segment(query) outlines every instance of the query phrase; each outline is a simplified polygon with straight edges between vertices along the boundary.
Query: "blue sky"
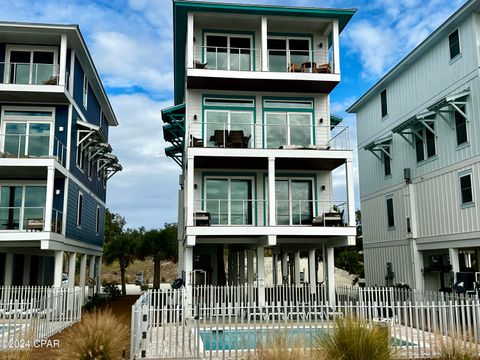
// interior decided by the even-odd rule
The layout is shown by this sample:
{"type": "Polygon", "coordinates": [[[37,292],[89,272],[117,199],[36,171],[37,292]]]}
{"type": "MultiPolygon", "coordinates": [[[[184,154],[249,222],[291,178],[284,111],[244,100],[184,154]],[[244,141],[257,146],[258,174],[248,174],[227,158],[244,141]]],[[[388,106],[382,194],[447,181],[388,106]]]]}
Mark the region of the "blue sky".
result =
{"type": "MultiPolygon", "coordinates": [[[[177,196],[179,168],[171,159],[165,157],[160,109],[173,104],[172,5],[170,0],[104,0],[92,1],[70,0],[0,0],[0,20],[16,21],[79,24],[90,50],[120,123],[119,127],[111,130],[110,141],[116,153],[124,166],[124,171],[116,175],[109,181],[107,203],[110,209],[125,216],[129,227],[160,227],[166,222],[175,222],[177,218],[177,196]]],[[[356,147],[355,118],[343,111],[463,4],[466,0],[403,0],[399,1],[381,0],[360,1],[340,0],[245,0],[249,3],[321,7],[355,8],[359,10],[341,34],[341,54],[342,82],[331,95],[332,112],[344,117],[344,124],[351,127],[352,146],[356,147]]],[[[338,189],[337,197],[342,200],[342,190],[338,189]]],[[[334,177],[344,177],[341,170],[334,177]]],[[[355,191],[358,199],[358,183],[355,191]]]]}

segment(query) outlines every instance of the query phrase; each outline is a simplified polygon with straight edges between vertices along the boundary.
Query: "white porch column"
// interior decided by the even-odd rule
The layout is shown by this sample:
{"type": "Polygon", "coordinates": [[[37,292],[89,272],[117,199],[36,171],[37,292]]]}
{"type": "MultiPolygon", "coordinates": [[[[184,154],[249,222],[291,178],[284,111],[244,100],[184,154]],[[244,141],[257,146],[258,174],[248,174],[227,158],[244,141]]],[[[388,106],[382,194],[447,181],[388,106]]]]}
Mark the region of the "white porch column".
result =
{"type": "Polygon", "coordinates": [[[252,250],[248,249],[247,252],[247,284],[249,285],[253,285],[254,283],[254,255],[252,250]]]}
{"type": "Polygon", "coordinates": [[[239,279],[239,283],[240,285],[244,285],[245,283],[245,250],[240,250],[238,253],[238,263],[239,279]]]}
{"type": "Polygon", "coordinates": [[[272,258],[272,269],[273,285],[277,285],[278,284],[278,280],[277,263],[277,254],[275,253],[273,253],[272,258]]]}
{"type": "Polygon", "coordinates": [[[232,285],[236,286],[237,284],[238,286],[238,252],[236,251],[234,251],[232,255],[232,276],[233,280],[232,285]]]}
{"type": "Polygon", "coordinates": [[[83,253],[80,257],[80,266],[79,285],[81,290],[82,302],[83,304],[85,300],[85,285],[86,275],[87,255],[83,253]]]}
{"type": "Polygon", "coordinates": [[[194,221],[193,217],[194,213],[194,156],[189,156],[187,160],[187,177],[186,181],[187,185],[187,192],[183,195],[187,197],[187,204],[186,225],[189,226],[194,226],[194,221]]]}
{"type": "Polygon", "coordinates": [[[74,252],[69,254],[69,261],[68,286],[69,288],[73,288],[75,285],[75,280],[76,260],[76,253],[74,252]]]}
{"type": "Polygon", "coordinates": [[[262,62],[261,67],[262,71],[268,71],[268,40],[267,18],[268,17],[264,16],[261,19],[261,56],[262,62]]]}
{"type": "Polygon", "coordinates": [[[332,25],[332,29],[333,51],[333,72],[336,74],[340,74],[340,57],[339,48],[340,50],[339,41],[339,24],[337,19],[334,19],[332,25]]]}
{"type": "Polygon", "coordinates": [[[268,222],[269,226],[276,226],[276,215],[275,180],[275,158],[268,158],[268,198],[269,221],[268,222]]]}
{"type": "Polygon", "coordinates": [[[188,14],[187,21],[187,68],[193,68],[194,60],[194,15],[192,14],[188,14]]]}
{"type": "Polygon", "coordinates": [[[286,252],[282,252],[282,285],[287,284],[288,284],[288,253],[286,252]]]}
{"type": "Polygon", "coordinates": [[[14,254],[8,253],[5,256],[5,263],[4,282],[4,286],[12,286],[13,282],[14,262],[14,254]]]}
{"type": "Polygon", "coordinates": [[[49,166],[47,170],[47,177],[46,198],[45,207],[44,222],[45,220],[44,227],[44,231],[49,232],[51,231],[52,219],[53,202],[54,192],[54,187],[55,169],[53,166],[49,166]]]}
{"type": "MultiPolygon", "coordinates": [[[[67,35],[62,33],[61,38],[60,48],[59,67],[59,72],[58,77],[59,81],[58,85],[65,86],[66,82],[66,72],[67,50],[67,35]]],[[[72,71],[73,73],[73,68],[72,71]]]]}
{"type": "Polygon", "coordinates": [[[327,274],[326,278],[327,282],[327,292],[328,300],[330,304],[330,306],[334,307],[336,302],[335,295],[335,275],[334,271],[335,267],[334,262],[334,248],[332,247],[326,247],[327,263],[327,274]]]}
{"type": "Polygon", "coordinates": [[[294,281],[295,285],[299,286],[300,284],[300,252],[298,251],[297,250],[294,254],[294,275],[295,279],[294,281]]]}
{"type": "Polygon", "coordinates": [[[38,263],[37,273],[36,278],[37,284],[40,286],[45,286],[48,284],[45,284],[45,276],[44,278],[45,272],[45,256],[39,256],[38,263]]]}
{"type": "Polygon", "coordinates": [[[411,239],[411,247],[413,262],[413,275],[415,283],[415,289],[420,291],[424,291],[424,281],[423,270],[424,266],[423,255],[422,251],[419,251],[415,239],[411,239]]]}
{"type": "MultiPolygon", "coordinates": [[[[97,258],[93,255],[91,255],[89,259],[89,285],[91,280],[94,281],[95,279],[95,258],[97,258]]],[[[88,295],[90,297],[92,297],[94,294],[94,288],[89,286],[88,295]]]]}
{"type": "Polygon", "coordinates": [[[347,196],[348,218],[348,226],[356,226],[355,212],[355,208],[354,185],[354,181],[353,168],[352,159],[347,159],[346,164],[346,172],[347,192],[347,196]]]}
{"type": "Polygon", "coordinates": [[[187,294],[187,304],[192,307],[192,289],[193,283],[192,285],[193,265],[193,248],[191,247],[185,247],[184,250],[184,277],[185,287],[187,294]]]}
{"type": "Polygon", "coordinates": [[[232,286],[233,284],[233,252],[230,247],[228,250],[227,265],[227,281],[229,286],[232,286]]]}
{"type": "Polygon", "coordinates": [[[54,264],[54,275],[53,286],[56,287],[61,287],[62,283],[63,263],[64,251],[60,250],[61,251],[55,251],[54,264]]]}
{"type": "Polygon", "coordinates": [[[450,264],[452,267],[452,271],[454,276],[453,283],[455,283],[457,279],[457,274],[460,270],[459,259],[458,253],[458,249],[453,248],[449,248],[449,254],[450,264]]]}
{"type": "Polygon", "coordinates": [[[102,282],[101,278],[102,272],[102,256],[96,256],[95,261],[95,266],[96,272],[95,270],[96,276],[96,289],[97,293],[100,293],[101,291],[102,282]]]}
{"type": "Polygon", "coordinates": [[[308,263],[309,267],[309,278],[310,290],[311,294],[315,294],[316,292],[317,277],[316,270],[316,262],[315,249],[311,249],[313,250],[309,250],[309,259],[308,263]]]}
{"type": "Polygon", "coordinates": [[[26,286],[30,285],[30,275],[31,259],[31,255],[24,255],[23,272],[23,280],[22,282],[24,286],[26,286]]]}
{"type": "Polygon", "coordinates": [[[257,274],[258,296],[258,305],[261,307],[265,306],[265,279],[264,256],[264,247],[257,247],[257,274]]]}

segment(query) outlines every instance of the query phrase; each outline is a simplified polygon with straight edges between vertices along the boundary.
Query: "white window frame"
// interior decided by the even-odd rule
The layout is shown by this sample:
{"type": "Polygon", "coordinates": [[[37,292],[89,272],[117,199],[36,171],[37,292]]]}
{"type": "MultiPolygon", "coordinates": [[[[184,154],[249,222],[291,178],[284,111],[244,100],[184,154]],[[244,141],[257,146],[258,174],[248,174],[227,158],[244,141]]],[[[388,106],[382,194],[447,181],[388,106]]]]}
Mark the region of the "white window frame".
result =
{"type": "MultiPolygon", "coordinates": [[[[314,141],[313,124],[313,116],[312,111],[308,110],[303,112],[277,111],[264,111],[265,131],[265,147],[268,148],[268,132],[269,126],[267,119],[268,115],[275,114],[285,114],[287,122],[286,121],[287,133],[286,137],[288,143],[283,145],[291,145],[291,131],[290,116],[292,115],[305,114],[309,115],[310,119],[310,145],[313,145],[314,141]]],[[[295,145],[297,144],[292,144],[295,145]]]]}
{"type": "MultiPolygon", "coordinates": [[[[54,62],[52,67],[53,71],[52,76],[60,75],[55,73],[55,68],[58,68],[58,48],[53,46],[43,46],[35,45],[37,46],[19,45],[6,45],[5,61],[4,84],[9,83],[10,75],[10,60],[12,51],[21,51],[30,52],[30,63],[29,80],[29,84],[32,84],[33,64],[33,54],[35,51],[48,52],[52,52],[54,55],[54,62]]],[[[26,85],[24,84],[14,84],[17,85],[26,85]]]]}
{"type": "Polygon", "coordinates": [[[464,170],[459,172],[458,175],[459,197],[460,203],[460,207],[463,208],[468,208],[474,206],[475,206],[475,190],[474,179],[472,171],[472,169],[467,169],[469,170],[464,170]],[[470,178],[471,189],[472,201],[470,202],[463,203],[462,195],[461,180],[463,177],[467,177],[468,175],[470,178]]]}
{"type": "Polygon", "coordinates": [[[55,107],[40,107],[18,106],[2,106],[1,117],[1,125],[0,132],[3,136],[0,137],[0,149],[3,153],[5,144],[6,126],[7,123],[27,123],[27,127],[25,143],[25,155],[28,155],[28,144],[30,123],[39,124],[50,124],[49,147],[49,156],[53,155],[55,124],[55,107]],[[35,111],[51,112],[51,117],[31,117],[23,115],[5,115],[6,111],[26,111],[37,112],[35,111]]]}
{"type": "MultiPolygon", "coordinates": [[[[421,142],[422,140],[424,159],[419,161],[418,162],[417,156],[415,150],[415,159],[417,164],[422,163],[430,159],[432,159],[438,156],[438,150],[437,137],[435,133],[431,133],[431,131],[424,126],[422,125],[421,127],[414,130],[415,147],[416,145],[416,141],[418,137],[418,135],[417,134],[421,132],[421,142]],[[427,140],[426,137],[427,132],[430,132],[434,137],[435,150],[435,154],[430,156],[428,156],[427,140]]],[[[435,128],[435,122],[431,122],[434,126],[435,128]]],[[[436,128],[433,130],[438,131],[436,128]]]]}
{"type": "MultiPolygon", "coordinates": [[[[3,187],[8,187],[13,186],[18,187],[22,187],[22,197],[19,218],[19,230],[0,230],[0,231],[17,231],[19,232],[28,230],[23,228],[24,222],[25,200],[26,187],[34,187],[32,186],[45,187],[46,189],[47,185],[46,182],[31,180],[33,181],[22,181],[21,183],[9,182],[0,182],[0,189],[3,187]]],[[[43,211],[43,218],[45,221],[46,202],[45,198],[45,203],[43,211]]],[[[1,197],[1,190],[0,195],[1,197]]]]}
{"type": "Polygon", "coordinates": [[[202,209],[206,210],[206,202],[210,200],[207,197],[207,184],[208,180],[228,180],[228,199],[212,199],[209,201],[220,200],[227,200],[228,208],[227,207],[228,220],[228,224],[212,224],[212,226],[254,226],[257,222],[255,211],[255,203],[258,199],[254,199],[256,191],[256,185],[254,176],[241,176],[243,175],[235,176],[210,175],[204,177],[204,197],[201,205],[202,209]],[[240,225],[236,224],[232,225],[231,222],[231,180],[247,180],[251,182],[252,192],[252,206],[251,210],[252,212],[252,224],[248,224],[240,225]]]}
{"type": "Polygon", "coordinates": [[[78,229],[81,229],[82,225],[83,216],[82,216],[84,208],[84,206],[83,202],[84,196],[83,192],[79,190],[77,197],[77,204],[76,221],[76,225],[78,229]]]}
{"type": "MultiPolygon", "coordinates": [[[[308,48],[309,56],[309,62],[313,62],[313,56],[312,58],[313,51],[312,42],[312,38],[308,37],[300,36],[281,36],[273,35],[271,36],[267,36],[267,44],[269,39],[276,40],[286,40],[286,48],[285,50],[287,54],[286,57],[286,63],[285,72],[287,72],[290,64],[292,63],[291,60],[289,45],[289,40],[308,40],[309,44],[308,48]]],[[[278,50],[282,51],[284,49],[268,49],[267,45],[267,55],[268,67],[268,71],[270,71],[269,57],[270,51],[278,50]]],[[[297,50],[300,51],[305,51],[303,50],[297,50]]],[[[292,51],[297,51],[296,49],[292,51]]]]}
{"type": "MultiPolygon", "coordinates": [[[[76,146],[76,166],[83,174],[85,171],[85,155],[89,156],[86,153],[86,148],[83,143],[76,146]]],[[[77,144],[78,142],[78,136],[79,138],[81,132],[77,131],[77,144]]]]}
{"type": "Polygon", "coordinates": [[[82,96],[82,100],[83,106],[87,111],[88,103],[88,92],[89,84],[88,79],[86,74],[84,73],[83,81],[82,96]]]}
{"type": "Polygon", "coordinates": [[[448,51],[450,64],[451,63],[453,62],[462,55],[462,47],[460,33],[459,28],[456,28],[456,29],[450,32],[447,37],[448,47],[448,51]],[[458,37],[458,39],[459,53],[457,54],[453,57],[451,57],[450,51],[451,47],[450,40],[450,36],[457,31],[458,37]]]}
{"type": "Polygon", "coordinates": [[[96,235],[99,235],[100,231],[99,232],[100,228],[100,208],[97,204],[96,209],[96,235]]]}
{"type": "MultiPolygon", "coordinates": [[[[227,123],[225,123],[226,127],[225,129],[217,129],[220,130],[224,130],[231,131],[231,113],[243,113],[250,114],[250,123],[249,121],[250,128],[251,142],[250,140],[251,147],[254,147],[254,122],[253,124],[254,118],[254,110],[244,110],[210,109],[204,109],[204,119],[203,126],[204,126],[203,133],[208,137],[208,112],[227,113],[228,117],[227,123]]],[[[204,139],[204,147],[208,147],[209,138],[204,139]]],[[[220,126],[223,124],[218,124],[216,125],[220,126]]],[[[243,124],[246,125],[248,124],[243,124]]]]}
{"type": "MultiPolygon", "coordinates": [[[[230,44],[230,37],[242,38],[246,38],[250,39],[250,48],[248,48],[250,51],[250,70],[232,70],[235,71],[253,71],[254,67],[254,63],[255,59],[254,54],[255,49],[253,49],[253,35],[245,34],[234,34],[226,32],[227,33],[217,33],[207,32],[204,33],[203,46],[203,57],[202,62],[206,64],[207,54],[207,48],[212,46],[207,46],[207,36],[217,36],[221,37],[222,36],[227,38],[227,71],[232,71],[231,69],[230,58],[231,54],[230,49],[231,49],[230,44]]],[[[213,70],[219,70],[217,67],[213,70]]]]}

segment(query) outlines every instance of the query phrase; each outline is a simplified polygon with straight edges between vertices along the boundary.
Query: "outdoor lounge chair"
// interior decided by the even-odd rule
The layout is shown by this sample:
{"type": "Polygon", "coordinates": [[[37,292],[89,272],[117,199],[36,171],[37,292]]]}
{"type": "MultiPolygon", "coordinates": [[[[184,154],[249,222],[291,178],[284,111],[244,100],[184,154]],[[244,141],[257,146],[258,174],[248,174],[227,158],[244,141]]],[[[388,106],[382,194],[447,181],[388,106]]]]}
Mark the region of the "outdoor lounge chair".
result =
{"type": "Polygon", "coordinates": [[[234,130],[230,131],[230,147],[236,148],[240,148],[244,147],[244,134],[242,130],[234,130]]]}
{"type": "Polygon", "coordinates": [[[212,141],[213,141],[215,146],[220,147],[226,147],[227,143],[229,142],[228,131],[226,130],[215,130],[214,133],[213,137],[209,140],[212,141]]]}

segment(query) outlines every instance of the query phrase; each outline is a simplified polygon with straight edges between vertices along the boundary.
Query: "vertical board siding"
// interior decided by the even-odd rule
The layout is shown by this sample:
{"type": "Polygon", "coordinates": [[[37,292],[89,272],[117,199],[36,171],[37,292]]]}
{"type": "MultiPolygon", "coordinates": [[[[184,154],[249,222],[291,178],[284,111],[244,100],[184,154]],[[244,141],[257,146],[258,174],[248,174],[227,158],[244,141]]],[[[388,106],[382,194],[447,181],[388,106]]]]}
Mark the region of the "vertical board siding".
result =
{"type": "Polygon", "coordinates": [[[393,263],[392,264],[393,271],[395,275],[393,280],[394,284],[401,283],[413,284],[412,266],[409,266],[410,263],[404,260],[411,258],[410,248],[408,244],[406,245],[399,245],[384,247],[368,248],[368,251],[365,251],[365,257],[364,261],[365,265],[366,286],[385,286],[386,282],[385,278],[387,270],[386,266],[387,262],[393,263]]]}
{"type": "Polygon", "coordinates": [[[99,203],[88,193],[82,190],[83,196],[83,202],[82,223],[81,228],[78,228],[76,224],[77,218],[78,196],[80,188],[74,181],[70,181],[68,189],[68,209],[67,216],[66,237],[94,245],[99,246],[103,246],[104,232],[104,216],[105,208],[99,203]],[[100,208],[100,231],[98,235],[96,233],[96,210],[98,205],[100,208]]]}

